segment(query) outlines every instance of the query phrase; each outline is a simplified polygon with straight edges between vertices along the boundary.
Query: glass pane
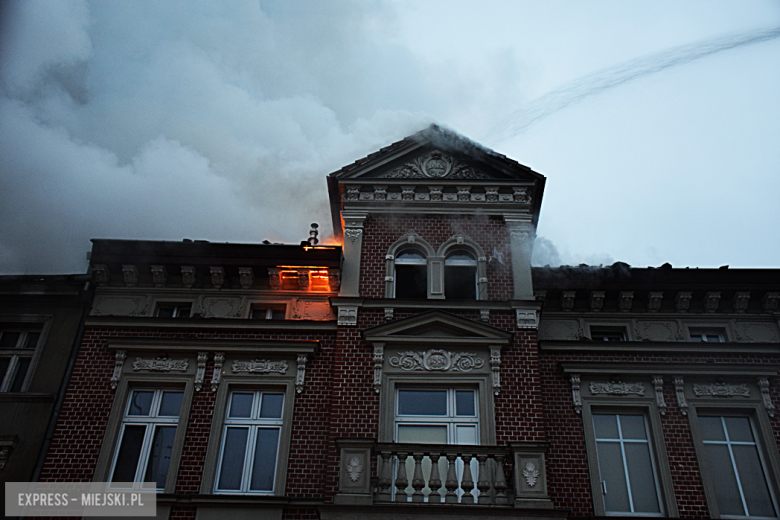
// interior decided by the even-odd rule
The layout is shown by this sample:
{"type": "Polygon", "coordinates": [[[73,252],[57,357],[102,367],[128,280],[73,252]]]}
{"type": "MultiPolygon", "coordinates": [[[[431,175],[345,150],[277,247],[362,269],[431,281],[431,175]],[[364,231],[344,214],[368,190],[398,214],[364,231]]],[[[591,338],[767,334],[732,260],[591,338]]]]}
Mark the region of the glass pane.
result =
{"type": "Polygon", "coordinates": [[[660,512],[653,470],[648,445],[647,443],[635,443],[627,442],[624,446],[631,490],[634,512],[660,512]]]}
{"type": "Polygon", "coordinates": [[[408,425],[402,424],[398,425],[397,442],[402,443],[419,443],[442,444],[447,444],[447,427],[444,425],[408,425]]]}
{"type": "Polygon", "coordinates": [[[475,391],[456,391],[456,415],[461,416],[475,416],[475,391]]]}
{"type": "Polygon", "coordinates": [[[395,272],[395,297],[401,299],[407,298],[412,299],[427,299],[427,265],[396,265],[395,272]]]}
{"type": "Polygon", "coordinates": [[[174,313],[174,307],[160,307],[157,311],[157,317],[168,318],[172,318],[174,313]]]}
{"type": "Polygon", "coordinates": [[[177,309],[177,316],[175,317],[182,318],[186,318],[190,317],[191,311],[191,305],[188,305],[184,306],[178,306],[177,309]]]}
{"type": "Polygon", "coordinates": [[[158,416],[164,416],[179,417],[181,406],[183,396],[183,392],[163,392],[163,395],[158,416]]]}
{"type": "Polygon", "coordinates": [[[121,445],[118,453],[114,471],[111,482],[134,482],[140,455],[146,430],[146,426],[142,425],[126,425],[122,436],[121,445]]]}
{"type": "Polygon", "coordinates": [[[619,438],[616,415],[608,415],[594,414],[593,417],[594,427],[597,438],[606,439],[615,439],[619,438]]]}
{"type": "MultiPolygon", "coordinates": [[[[764,472],[755,446],[736,445],[732,447],[740,481],[747,505],[749,515],[771,517],[775,515],[764,472]]],[[[731,426],[728,431],[731,432],[731,426]]]]}
{"type": "Polygon", "coordinates": [[[231,428],[227,428],[223,446],[223,454],[219,479],[218,482],[218,489],[229,490],[240,490],[243,471],[249,428],[231,428]]]}
{"type": "Polygon", "coordinates": [[[706,341],[709,342],[720,342],[720,336],[717,334],[707,334],[706,337],[706,341]]]}
{"type": "Polygon", "coordinates": [[[606,482],[606,493],[604,496],[604,504],[606,512],[630,512],[627,487],[620,445],[618,442],[597,442],[598,463],[601,479],[606,482]]]}
{"type": "Polygon", "coordinates": [[[476,299],[476,266],[445,266],[445,297],[448,299],[476,299]]]}
{"type": "Polygon", "coordinates": [[[170,462],[176,430],[176,426],[158,426],[155,430],[147,466],[144,482],[156,482],[156,487],[160,489],[164,488],[170,462]]]}
{"type": "Polygon", "coordinates": [[[16,373],[14,379],[11,385],[10,392],[21,392],[23,383],[31,362],[31,357],[19,357],[17,363],[16,373]]]}
{"type": "Polygon", "coordinates": [[[279,436],[279,429],[269,429],[261,428],[257,430],[257,436],[250,489],[258,491],[273,491],[274,477],[275,476],[277,449],[279,436]]]}
{"type": "Polygon", "coordinates": [[[3,331],[0,337],[0,349],[11,349],[16,348],[21,332],[15,331],[3,331]]]}
{"type": "Polygon", "coordinates": [[[470,425],[466,426],[456,425],[456,438],[454,441],[455,444],[464,445],[477,445],[477,430],[476,425],[470,425]]]}
{"type": "Polygon", "coordinates": [[[426,264],[426,258],[422,255],[418,253],[414,252],[405,252],[397,255],[395,262],[397,264],[426,264]]]}
{"type": "Polygon", "coordinates": [[[619,420],[623,439],[647,439],[644,417],[640,415],[620,415],[619,420]]]}
{"type": "Polygon", "coordinates": [[[252,313],[251,318],[254,319],[266,319],[266,315],[268,311],[268,309],[262,308],[254,308],[256,309],[252,309],[252,313]]]}
{"type": "Polygon", "coordinates": [[[399,390],[398,395],[399,400],[398,411],[398,415],[416,415],[443,416],[447,416],[447,391],[443,390],[439,391],[411,390],[399,390]]]}
{"type": "Polygon", "coordinates": [[[11,358],[9,357],[3,357],[1,358],[0,359],[0,385],[1,385],[10,365],[11,358]]]}
{"type": "Polygon", "coordinates": [[[150,391],[134,391],[131,398],[128,411],[128,415],[141,416],[147,416],[150,414],[152,401],[154,392],[150,391]]]}
{"type": "Polygon", "coordinates": [[[472,255],[464,251],[457,251],[452,254],[445,259],[445,265],[476,265],[476,261],[472,255]]]}
{"type": "Polygon", "coordinates": [[[730,441],[749,442],[754,442],[749,420],[747,417],[725,417],[724,420],[730,441]]]}
{"type": "Polygon", "coordinates": [[[250,393],[232,393],[229,416],[231,418],[249,418],[251,415],[252,406],[254,394],[250,393]]]}
{"type": "Polygon", "coordinates": [[[40,332],[28,332],[24,347],[25,348],[35,349],[37,345],[40,337],[40,332]]]}
{"type": "Polygon", "coordinates": [[[692,342],[701,342],[704,340],[702,334],[697,334],[692,333],[690,336],[692,342]]]}
{"type": "Polygon", "coordinates": [[[705,444],[705,451],[716,494],[718,505],[721,515],[745,515],[736,479],[727,446],[723,445],[705,444]]]}
{"type": "Polygon", "coordinates": [[[720,417],[705,417],[699,416],[699,422],[701,429],[701,435],[704,440],[710,440],[725,441],[726,439],[722,423],[720,417]]]}
{"type": "Polygon", "coordinates": [[[282,417],[284,394],[263,394],[260,413],[260,418],[280,418],[282,417]]]}

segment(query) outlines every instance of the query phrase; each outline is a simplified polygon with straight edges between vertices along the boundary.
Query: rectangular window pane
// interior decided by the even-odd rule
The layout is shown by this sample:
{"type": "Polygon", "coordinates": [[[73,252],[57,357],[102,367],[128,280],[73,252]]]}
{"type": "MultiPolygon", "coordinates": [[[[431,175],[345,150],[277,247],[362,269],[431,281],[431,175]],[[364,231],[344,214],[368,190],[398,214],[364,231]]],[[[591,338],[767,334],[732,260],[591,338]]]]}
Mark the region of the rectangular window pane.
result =
{"type": "Polygon", "coordinates": [[[718,505],[721,515],[745,515],[736,478],[727,445],[715,444],[705,444],[705,451],[713,482],[718,505]]]}
{"type": "Polygon", "coordinates": [[[16,373],[10,388],[10,392],[21,392],[23,383],[29,368],[31,361],[31,357],[19,357],[17,363],[16,373]]]}
{"type": "Polygon", "coordinates": [[[447,265],[445,268],[445,297],[448,299],[476,299],[476,266],[451,266],[447,265]]]}
{"type": "Polygon", "coordinates": [[[725,441],[726,439],[721,417],[704,417],[700,416],[699,421],[702,437],[705,441],[709,440],[720,441],[725,441]]]}
{"type": "Polygon", "coordinates": [[[422,415],[443,416],[447,416],[447,391],[409,390],[399,390],[398,395],[399,400],[398,411],[398,415],[422,415]]]}
{"type": "Polygon", "coordinates": [[[620,442],[597,442],[597,449],[599,470],[601,478],[606,484],[606,493],[604,496],[604,505],[607,512],[631,512],[620,442]]]}
{"type": "Polygon", "coordinates": [[[40,332],[28,332],[27,337],[25,341],[24,348],[34,349],[37,345],[40,337],[40,332]]]}
{"type": "Polygon", "coordinates": [[[260,418],[281,418],[282,414],[284,397],[283,394],[263,394],[262,398],[260,414],[260,418]]]}
{"type": "Polygon", "coordinates": [[[429,426],[423,425],[402,425],[398,425],[397,442],[404,443],[418,443],[441,444],[447,444],[447,428],[445,425],[437,426],[433,425],[429,426]]]}
{"type": "Polygon", "coordinates": [[[134,416],[148,416],[151,410],[151,406],[154,394],[154,391],[134,391],[130,401],[129,408],[127,414],[134,416]]]}
{"type": "Polygon", "coordinates": [[[644,417],[639,415],[618,415],[619,419],[622,436],[625,439],[647,439],[644,417]]]}
{"type": "Polygon", "coordinates": [[[181,405],[183,397],[183,392],[163,392],[162,399],[158,416],[174,417],[178,417],[180,413],[181,405]]]}
{"type": "Polygon", "coordinates": [[[147,466],[144,482],[156,482],[156,487],[160,489],[164,488],[170,462],[176,430],[176,426],[158,426],[155,430],[147,466]]]}
{"type": "Polygon", "coordinates": [[[0,359],[0,385],[1,385],[10,365],[11,358],[9,357],[3,357],[1,358],[0,359]]]}
{"type": "Polygon", "coordinates": [[[248,393],[233,393],[231,399],[229,418],[247,418],[251,417],[252,406],[254,398],[254,394],[248,393]]]}
{"type": "Polygon", "coordinates": [[[16,348],[19,339],[22,333],[18,331],[3,331],[0,337],[0,349],[11,349],[16,348]]]}
{"type": "Polygon", "coordinates": [[[764,472],[755,445],[734,445],[732,448],[741,486],[744,493],[749,515],[772,517],[776,515],[769,492],[764,472]]]}
{"type": "Polygon", "coordinates": [[[728,434],[729,441],[749,442],[753,443],[754,439],[752,433],[749,419],[746,417],[724,417],[723,419],[725,423],[728,434]]]}
{"type": "Polygon", "coordinates": [[[191,313],[191,305],[179,305],[181,306],[177,306],[176,313],[176,317],[181,318],[189,318],[191,313]]]}
{"type": "Polygon", "coordinates": [[[249,428],[237,428],[229,427],[226,432],[223,447],[223,453],[221,465],[220,476],[218,482],[218,489],[240,491],[246,452],[249,428]]]}
{"type": "Polygon", "coordinates": [[[617,423],[617,415],[593,415],[593,419],[596,436],[599,439],[618,439],[619,435],[617,423]]]}
{"type": "Polygon", "coordinates": [[[475,391],[456,391],[456,415],[461,416],[475,416],[475,391]]]}
{"type": "Polygon", "coordinates": [[[655,513],[660,512],[649,447],[646,442],[640,443],[629,442],[624,444],[627,465],[632,499],[635,512],[655,513]]]}
{"type": "Polygon", "coordinates": [[[157,311],[157,317],[166,318],[172,318],[174,314],[175,309],[176,308],[171,306],[169,307],[159,307],[157,311]]]}
{"type": "Polygon", "coordinates": [[[454,441],[455,444],[464,445],[477,445],[477,430],[476,425],[470,425],[466,426],[456,425],[456,437],[454,441]]]}
{"type": "Polygon", "coordinates": [[[401,299],[426,299],[428,295],[427,292],[427,265],[396,265],[395,270],[395,297],[401,299]]]}
{"type": "Polygon", "coordinates": [[[146,430],[146,426],[142,425],[126,425],[122,436],[121,445],[118,453],[114,471],[111,482],[134,482],[141,451],[146,430]]]}
{"type": "Polygon", "coordinates": [[[279,436],[279,429],[273,429],[259,428],[257,431],[257,437],[255,447],[255,452],[250,489],[254,491],[273,491],[274,478],[276,469],[276,460],[279,436]]]}

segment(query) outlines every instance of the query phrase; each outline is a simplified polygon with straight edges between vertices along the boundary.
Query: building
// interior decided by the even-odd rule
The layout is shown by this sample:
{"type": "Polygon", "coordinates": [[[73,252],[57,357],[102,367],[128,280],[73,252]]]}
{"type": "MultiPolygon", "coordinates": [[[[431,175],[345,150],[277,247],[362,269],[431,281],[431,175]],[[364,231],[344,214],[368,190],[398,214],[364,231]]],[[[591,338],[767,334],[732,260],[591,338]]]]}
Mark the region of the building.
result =
{"type": "Polygon", "coordinates": [[[702,517],[777,517],[780,475],[778,398],[780,351],[780,270],[634,269],[619,263],[607,268],[531,268],[530,259],[546,178],[523,165],[434,126],[330,174],[328,182],[334,227],[343,245],[318,246],[315,228],[301,245],[94,240],[91,265],[96,295],[40,480],[49,481],[157,482],[159,517],[180,518],[397,519],[417,517],[548,518],[622,516],[702,517]]]}

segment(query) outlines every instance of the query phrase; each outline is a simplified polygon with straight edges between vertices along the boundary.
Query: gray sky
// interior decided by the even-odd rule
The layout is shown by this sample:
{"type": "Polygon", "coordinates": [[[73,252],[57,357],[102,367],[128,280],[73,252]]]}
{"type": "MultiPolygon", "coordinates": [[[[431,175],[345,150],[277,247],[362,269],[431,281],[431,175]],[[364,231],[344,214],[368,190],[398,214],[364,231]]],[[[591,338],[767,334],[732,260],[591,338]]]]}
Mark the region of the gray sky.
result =
{"type": "Polygon", "coordinates": [[[309,222],[318,221],[325,235],[330,231],[325,175],[435,121],[534,168],[548,177],[539,230],[535,263],[659,265],[667,261],[678,267],[778,267],[780,256],[780,94],[780,3],[774,0],[626,1],[314,1],[3,1],[0,31],[0,273],[84,272],[92,237],[175,240],[187,238],[224,242],[299,241],[308,237],[309,222]]]}

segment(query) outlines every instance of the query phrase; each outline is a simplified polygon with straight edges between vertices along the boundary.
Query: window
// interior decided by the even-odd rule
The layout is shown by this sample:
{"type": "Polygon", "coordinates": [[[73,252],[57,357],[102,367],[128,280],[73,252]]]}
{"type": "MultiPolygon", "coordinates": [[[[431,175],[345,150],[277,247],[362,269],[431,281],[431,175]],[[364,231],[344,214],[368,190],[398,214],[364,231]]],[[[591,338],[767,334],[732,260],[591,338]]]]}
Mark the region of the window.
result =
{"type": "Polygon", "coordinates": [[[614,414],[593,413],[593,422],[601,487],[605,512],[609,514],[660,514],[660,502],[647,426],[644,415],[614,414]]]}
{"type": "Polygon", "coordinates": [[[478,290],[477,281],[477,261],[471,253],[463,250],[455,250],[446,257],[444,271],[445,281],[445,297],[448,299],[476,299],[478,290]]]}
{"type": "Polygon", "coordinates": [[[282,320],[286,318],[286,305],[270,305],[266,304],[255,307],[252,308],[250,317],[253,319],[263,319],[268,320],[272,319],[277,320],[282,320]]]}
{"type": "Polygon", "coordinates": [[[426,299],[428,296],[428,270],[426,257],[415,251],[406,251],[397,255],[395,259],[394,288],[394,297],[405,299],[426,299]]]}
{"type": "Polygon", "coordinates": [[[0,330],[0,392],[21,392],[30,367],[33,355],[40,339],[41,333],[40,329],[10,327],[0,330]]]}
{"type": "Polygon", "coordinates": [[[723,330],[713,329],[690,329],[689,333],[691,342],[708,342],[721,343],[725,341],[725,334],[723,330]]]}
{"type": "Polygon", "coordinates": [[[189,318],[191,314],[192,303],[187,303],[169,304],[167,303],[159,304],[157,308],[156,316],[162,318],[189,318]]]}
{"type": "Polygon", "coordinates": [[[157,490],[162,491],[165,487],[184,394],[182,391],[166,390],[144,390],[131,390],[123,417],[119,440],[110,473],[110,482],[156,482],[157,490]]]}
{"type": "Polygon", "coordinates": [[[282,427],[285,395],[279,392],[251,391],[234,391],[230,394],[222,438],[215,489],[219,493],[245,493],[274,494],[280,439],[282,427]]]}
{"type": "Polygon", "coordinates": [[[590,326],[591,339],[594,341],[604,341],[608,342],[613,341],[626,341],[626,336],[625,329],[621,327],[606,327],[590,326]]]}
{"type": "Polygon", "coordinates": [[[766,465],[762,458],[753,421],[748,417],[712,416],[699,416],[698,420],[704,457],[709,468],[708,474],[713,486],[719,512],[721,516],[747,517],[777,517],[777,506],[772,497],[768,483],[766,465]]]}

